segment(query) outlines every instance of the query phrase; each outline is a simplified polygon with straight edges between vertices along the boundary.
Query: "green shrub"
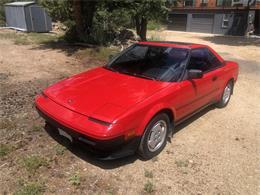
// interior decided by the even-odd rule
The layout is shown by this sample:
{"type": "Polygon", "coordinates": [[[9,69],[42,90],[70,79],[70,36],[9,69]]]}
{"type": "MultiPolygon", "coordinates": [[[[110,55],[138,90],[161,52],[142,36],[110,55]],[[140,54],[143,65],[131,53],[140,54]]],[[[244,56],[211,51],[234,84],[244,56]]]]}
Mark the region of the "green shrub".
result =
{"type": "Polygon", "coordinates": [[[160,22],[153,20],[152,20],[148,22],[147,29],[150,30],[160,30],[161,28],[162,27],[160,22]]]}
{"type": "Polygon", "coordinates": [[[148,193],[150,193],[154,192],[154,185],[151,181],[147,181],[144,186],[144,191],[148,193]]]}
{"type": "Polygon", "coordinates": [[[27,171],[31,173],[35,173],[37,169],[38,169],[43,166],[47,166],[48,164],[48,163],[46,159],[40,156],[35,155],[31,155],[31,156],[24,157],[22,160],[22,164],[24,168],[25,167],[27,171]]]}
{"type": "Polygon", "coordinates": [[[73,174],[75,175],[70,176],[68,180],[69,180],[70,184],[74,185],[75,186],[79,186],[81,183],[81,179],[79,175],[77,174],[73,174]]]}
{"type": "Polygon", "coordinates": [[[14,195],[39,195],[43,194],[43,193],[45,190],[45,186],[41,184],[37,183],[36,183],[32,182],[34,183],[29,183],[22,186],[19,190],[14,193],[14,195]]]}
{"type": "Polygon", "coordinates": [[[11,147],[9,145],[5,144],[0,144],[0,157],[6,156],[11,150],[11,147]]]}

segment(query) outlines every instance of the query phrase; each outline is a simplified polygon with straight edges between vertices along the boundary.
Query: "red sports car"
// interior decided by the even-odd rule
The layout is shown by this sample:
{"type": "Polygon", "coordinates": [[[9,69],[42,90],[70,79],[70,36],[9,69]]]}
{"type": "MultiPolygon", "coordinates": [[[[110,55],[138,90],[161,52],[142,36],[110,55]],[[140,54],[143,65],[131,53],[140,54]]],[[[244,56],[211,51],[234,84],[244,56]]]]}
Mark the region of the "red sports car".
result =
{"type": "Polygon", "coordinates": [[[131,46],[112,59],[107,65],[87,71],[63,80],[45,89],[42,94],[36,97],[36,107],[40,115],[46,120],[46,124],[51,126],[54,131],[67,138],[72,142],[82,142],[90,147],[107,155],[107,159],[117,158],[136,153],[145,159],[150,159],[160,153],[166,145],[167,136],[171,135],[175,126],[208,105],[215,104],[219,107],[225,107],[229,102],[238,74],[238,63],[223,60],[213,49],[205,45],[173,42],[140,42],[131,46]]]}

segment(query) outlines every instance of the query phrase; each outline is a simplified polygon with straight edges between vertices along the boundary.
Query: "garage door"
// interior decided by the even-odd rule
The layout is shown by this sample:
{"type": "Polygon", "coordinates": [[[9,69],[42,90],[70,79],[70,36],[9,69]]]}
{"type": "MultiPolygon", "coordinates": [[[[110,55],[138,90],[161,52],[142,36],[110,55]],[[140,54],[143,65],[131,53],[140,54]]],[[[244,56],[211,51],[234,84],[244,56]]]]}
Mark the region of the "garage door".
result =
{"type": "Polygon", "coordinates": [[[208,33],[212,33],[213,31],[214,15],[210,14],[192,14],[190,29],[191,32],[197,32],[208,33]]]}
{"type": "Polygon", "coordinates": [[[169,14],[168,19],[169,23],[168,24],[168,28],[169,30],[182,31],[186,31],[187,19],[187,14],[169,14]]]}

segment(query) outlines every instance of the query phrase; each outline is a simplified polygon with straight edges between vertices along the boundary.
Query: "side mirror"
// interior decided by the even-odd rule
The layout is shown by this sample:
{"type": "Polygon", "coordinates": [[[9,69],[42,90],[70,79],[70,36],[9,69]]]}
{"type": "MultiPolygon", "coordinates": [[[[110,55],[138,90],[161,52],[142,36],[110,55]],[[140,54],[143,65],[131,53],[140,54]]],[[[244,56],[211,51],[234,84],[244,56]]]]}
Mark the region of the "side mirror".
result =
{"type": "Polygon", "coordinates": [[[188,71],[188,78],[191,79],[198,79],[203,77],[203,72],[200,70],[195,69],[191,69],[189,70],[188,71]]]}

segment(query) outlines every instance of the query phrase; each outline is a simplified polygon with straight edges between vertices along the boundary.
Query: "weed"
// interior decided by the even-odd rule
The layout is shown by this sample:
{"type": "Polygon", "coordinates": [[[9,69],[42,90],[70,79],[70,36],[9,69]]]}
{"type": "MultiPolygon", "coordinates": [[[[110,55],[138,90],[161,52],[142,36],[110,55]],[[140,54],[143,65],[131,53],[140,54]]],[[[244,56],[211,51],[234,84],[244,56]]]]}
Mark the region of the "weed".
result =
{"type": "Polygon", "coordinates": [[[31,173],[35,173],[37,169],[38,169],[43,166],[48,166],[48,163],[46,159],[42,157],[34,155],[30,155],[32,156],[28,156],[22,159],[22,163],[24,167],[25,167],[27,171],[31,173]]]}
{"type": "Polygon", "coordinates": [[[11,147],[9,145],[5,144],[0,144],[0,157],[2,157],[6,155],[11,151],[11,147]]]}
{"type": "Polygon", "coordinates": [[[156,156],[152,158],[152,162],[157,162],[158,161],[158,157],[156,156]]]}
{"type": "Polygon", "coordinates": [[[114,55],[119,52],[119,50],[114,48],[104,47],[98,47],[94,48],[89,48],[82,50],[78,52],[78,57],[81,58],[87,57],[91,57],[96,60],[100,60],[105,61],[109,58],[110,55],[114,55]]]}
{"type": "Polygon", "coordinates": [[[159,36],[153,35],[152,34],[150,38],[147,39],[150,41],[163,41],[163,38],[159,36]]]}
{"type": "Polygon", "coordinates": [[[54,146],[54,149],[56,153],[56,155],[63,155],[66,150],[67,149],[63,146],[59,144],[58,144],[54,146]]]}
{"type": "Polygon", "coordinates": [[[144,172],[145,177],[149,178],[153,178],[153,172],[151,171],[149,171],[145,169],[145,174],[144,172]]]}
{"type": "Polygon", "coordinates": [[[0,129],[4,129],[11,130],[15,129],[17,125],[16,124],[15,122],[7,119],[3,120],[1,120],[0,123],[0,129]]]}
{"type": "Polygon", "coordinates": [[[35,125],[35,123],[32,127],[32,131],[34,132],[38,132],[42,130],[42,126],[38,125],[35,125]]]}
{"type": "Polygon", "coordinates": [[[176,160],[175,163],[177,167],[188,167],[189,163],[187,160],[176,160]]]}
{"type": "Polygon", "coordinates": [[[81,183],[81,179],[79,175],[77,174],[73,174],[75,175],[70,176],[68,180],[69,180],[70,184],[74,185],[75,186],[79,186],[81,183]]]}
{"type": "Polygon", "coordinates": [[[148,22],[147,29],[150,30],[160,30],[162,27],[161,23],[157,21],[153,20],[152,20],[148,22]]]}
{"type": "Polygon", "coordinates": [[[154,185],[151,181],[147,181],[144,186],[144,191],[148,193],[150,193],[154,192],[154,185]]]}
{"type": "Polygon", "coordinates": [[[39,195],[44,193],[45,189],[44,185],[38,183],[32,182],[33,183],[28,183],[22,186],[19,190],[14,193],[14,195],[39,195]]]}
{"type": "Polygon", "coordinates": [[[12,40],[15,44],[20,45],[36,44],[40,44],[49,43],[55,41],[57,41],[59,37],[56,35],[55,35],[48,33],[25,33],[19,32],[21,33],[10,32],[6,32],[8,33],[1,33],[0,39],[5,39],[12,40]]]}

